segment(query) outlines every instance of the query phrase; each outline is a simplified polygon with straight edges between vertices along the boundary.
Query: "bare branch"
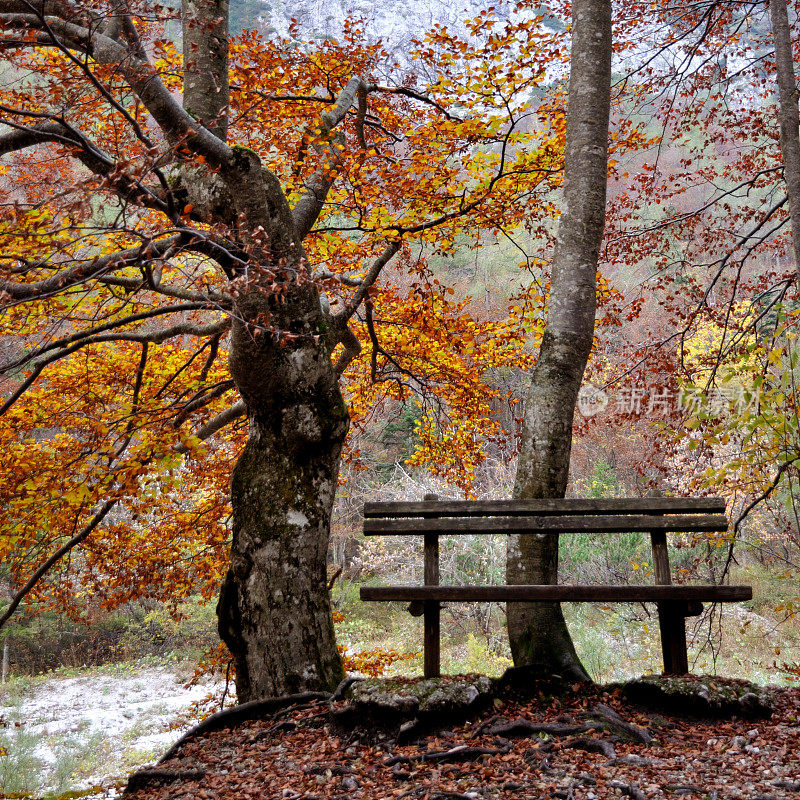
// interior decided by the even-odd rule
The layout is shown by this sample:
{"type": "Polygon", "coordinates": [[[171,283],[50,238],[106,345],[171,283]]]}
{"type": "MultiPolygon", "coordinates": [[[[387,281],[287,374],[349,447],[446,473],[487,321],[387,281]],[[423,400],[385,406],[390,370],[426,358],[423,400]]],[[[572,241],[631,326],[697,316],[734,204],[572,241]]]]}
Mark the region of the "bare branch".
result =
{"type": "MultiPolygon", "coordinates": [[[[50,122],[28,127],[19,126],[0,136],[0,155],[4,155],[31,147],[43,142],[58,141],[74,144],[73,140],[64,136],[64,128],[60,123],[50,122]]],[[[3,124],[7,125],[11,124],[7,120],[3,120],[3,124]]]]}
{"type": "Polygon", "coordinates": [[[0,137],[0,155],[48,142],[59,143],[70,147],[75,158],[95,174],[109,179],[108,183],[122,199],[132,199],[150,208],[169,214],[169,206],[151,187],[147,187],[117,169],[116,162],[93,143],[77,129],[62,119],[43,114],[34,114],[0,106],[0,111],[31,116],[49,118],[53,121],[31,126],[19,125],[8,119],[3,120],[3,124],[11,127],[12,131],[0,137]]]}
{"type": "Polygon", "coordinates": [[[738,516],[734,523],[734,530],[737,534],[740,527],[746,518],[755,507],[764,500],[768,498],[777,487],[784,473],[800,459],[800,454],[781,463],[778,467],[775,475],[769,486],[752,501],[738,516]]]}
{"type": "Polygon", "coordinates": [[[0,629],[8,621],[22,601],[39,582],[50,569],[55,564],[65,555],[84,540],[102,521],[116,504],[118,500],[114,499],[105,502],[86,526],[49,557],[33,574],[23,587],[14,595],[9,606],[0,617],[0,629]]]}
{"type": "Polygon", "coordinates": [[[0,373],[6,373],[19,368],[50,351],[66,347],[83,339],[107,331],[124,327],[131,324],[156,317],[185,311],[204,310],[211,308],[208,303],[182,303],[156,308],[119,318],[53,341],[34,350],[14,361],[4,364],[0,368],[0,373]]]}
{"type": "Polygon", "coordinates": [[[391,87],[371,84],[366,87],[367,93],[376,92],[396,94],[408,97],[432,106],[438,110],[446,119],[458,122],[464,122],[461,118],[452,115],[441,105],[428,96],[409,87],[391,87]]]}
{"type": "Polygon", "coordinates": [[[173,422],[173,427],[178,428],[188,418],[190,414],[206,406],[214,399],[224,394],[235,386],[233,379],[229,379],[220,382],[207,389],[200,390],[194,394],[192,398],[185,404],[173,422]]]}
{"type": "Polygon", "coordinates": [[[355,127],[359,145],[362,150],[366,150],[367,146],[364,133],[364,123],[367,113],[368,106],[367,103],[367,92],[366,87],[362,84],[358,89],[357,95],[358,97],[358,107],[355,127]]]}
{"type": "Polygon", "coordinates": [[[373,313],[373,307],[368,295],[365,304],[365,320],[372,347],[370,366],[371,381],[375,383],[394,381],[401,390],[405,385],[402,379],[401,375],[413,380],[418,380],[412,372],[405,368],[389,353],[380,345],[375,327],[373,313]],[[395,368],[397,374],[388,373],[380,377],[378,375],[378,355],[382,355],[386,361],[395,368]]]}
{"type": "Polygon", "coordinates": [[[98,23],[101,18],[91,14],[87,7],[58,0],[0,0],[0,15],[21,14],[35,14],[41,16],[59,17],[65,20],[76,21],[83,21],[87,23],[98,23]]]}
{"type": "Polygon", "coordinates": [[[135,378],[131,408],[124,438],[116,450],[116,457],[121,456],[132,441],[135,429],[135,418],[140,406],[140,394],[148,359],[149,347],[149,342],[143,342],[141,350],[140,359],[135,378]]]}
{"type": "Polygon", "coordinates": [[[356,102],[359,90],[365,85],[359,76],[353,76],[341,91],[332,107],[321,115],[321,123],[315,131],[306,134],[304,138],[313,136],[314,146],[319,153],[327,149],[327,157],[321,166],[310,178],[305,194],[298,200],[292,212],[297,237],[302,241],[314,225],[322,210],[328,193],[336,178],[342,162],[342,151],[344,147],[344,135],[334,135],[333,131],[342,121],[351,107],[356,102]],[[317,142],[325,142],[324,146],[317,142]]]}

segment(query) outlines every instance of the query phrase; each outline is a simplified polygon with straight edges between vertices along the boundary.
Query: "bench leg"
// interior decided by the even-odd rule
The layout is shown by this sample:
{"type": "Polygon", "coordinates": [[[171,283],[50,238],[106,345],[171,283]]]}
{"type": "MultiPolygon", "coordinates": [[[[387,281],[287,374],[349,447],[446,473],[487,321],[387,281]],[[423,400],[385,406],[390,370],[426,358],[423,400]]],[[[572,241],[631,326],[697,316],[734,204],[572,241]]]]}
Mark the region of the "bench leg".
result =
{"type": "Polygon", "coordinates": [[[665,602],[659,602],[658,607],[658,612],[664,667],[664,674],[676,674],[680,675],[689,673],[687,647],[686,642],[684,604],[665,602]]]}
{"type": "Polygon", "coordinates": [[[441,672],[440,659],[440,603],[436,601],[424,601],[424,677],[429,678],[440,677],[441,672]]]}

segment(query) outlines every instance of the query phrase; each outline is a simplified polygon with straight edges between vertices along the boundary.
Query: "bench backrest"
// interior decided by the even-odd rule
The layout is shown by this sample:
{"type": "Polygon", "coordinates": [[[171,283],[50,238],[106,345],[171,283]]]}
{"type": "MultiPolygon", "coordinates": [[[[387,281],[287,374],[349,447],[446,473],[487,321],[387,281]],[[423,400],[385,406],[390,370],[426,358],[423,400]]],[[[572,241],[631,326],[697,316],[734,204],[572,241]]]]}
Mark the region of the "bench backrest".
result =
{"type": "Polygon", "coordinates": [[[524,500],[499,500],[465,501],[436,500],[386,502],[367,502],[364,507],[364,519],[379,517],[386,518],[423,517],[433,512],[440,516],[456,517],[505,516],[546,516],[628,514],[680,514],[725,513],[725,502],[723,498],[606,498],[600,499],[580,498],[524,500]]]}
{"type": "Polygon", "coordinates": [[[442,535],[477,534],[543,534],[555,535],[575,533],[610,534],[628,532],[650,532],[653,555],[654,582],[659,585],[670,585],[671,579],[666,537],[666,532],[725,532],[728,528],[724,498],[640,498],[455,501],[425,498],[422,502],[371,502],[364,505],[364,534],[368,536],[383,535],[425,535],[425,584],[438,584],[438,537],[442,535]]]}

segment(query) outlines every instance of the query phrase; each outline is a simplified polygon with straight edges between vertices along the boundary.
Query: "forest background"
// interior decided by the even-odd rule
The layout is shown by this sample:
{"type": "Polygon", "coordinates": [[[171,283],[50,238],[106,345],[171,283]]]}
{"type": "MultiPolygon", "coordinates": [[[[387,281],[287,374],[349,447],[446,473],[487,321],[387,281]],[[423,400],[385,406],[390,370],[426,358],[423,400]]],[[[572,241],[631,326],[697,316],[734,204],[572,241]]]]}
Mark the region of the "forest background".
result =
{"type": "MultiPolygon", "coordinates": [[[[797,678],[800,634],[794,622],[798,560],[795,270],[781,170],[770,25],[766,8],[712,3],[655,17],[630,4],[617,19],[609,215],[601,266],[598,326],[588,381],[575,434],[570,495],[599,497],[664,492],[723,494],[737,525],[726,538],[676,541],[673,558],[685,580],[700,576],[754,584],[756,600],[721,626],[717,611],[697,620],[692,653],[694,668],[771,681],[797,678]]],[[[364,348],[343,373],[352,421],[335,509],[330,563],[338,638],[354,668],[419,670],[420,631],[401,609],[365,608],[355,600],[360,582],[404,579],[421,570],[418,550],[359,537],[359,509],[366,499],[417,499],[431,490],[443,497],[509,497],[526,371],[535,358],[542,323],[558,196],[566,48],[564,9],[498,4],[427,35],[409,28],[372,27],[334,6],[300,8],[291,27],[279,7],[234,5],[241,28],[250,19],[270,40],[241,34],[236,80],[252,94],[265,82],[263,68],[289,56],[309,86],[342,87],[358,59],[384,82],[435,98],[436,107],[398,93],[404,104],[381,110],[413,119],[395,153],[443,142],[447,176],[424,174],[430,195],[446,204],[449,180],[465,194],[491,184],[506,147],[516,160],[518,175],[538,169],[534,183],[499,187],[476,212],[405,243],[372,299],[372,310],[353,321],[364,348]],[[439,126],[480,117],[480,129],[453,134],[439,126]]],[[[202,442],[185,431],[170,434],[193,452],[189,463],[166,447],[156,463],[141,457],[145,445],[131,448],[113,476],[124,505],[40,582],[4,633],[9,671],[26,672],[130,657],[148,647],[158,656],[202,643],[207,667],[225,670],[207,603],[217,594],[228,533],[227,481],[244,426],[235,422],[202,442]]],[[[190,335],[165,347],[138,381],[140,344],[91,349],[93,364],[60,358],[31,401],[3,417],[3,579],[10,597],[110,488],[95,458],[100,439],[131,436],[131,415],[120,412],[117,431],[84,428],[99,407],[117,402],[155,419],[168,386],[199,430],[226,407],[225,370],[190,335]],[[88,386],[77,378],[92,373],[116,378],[88,386]],[[55,395],[69,398],[59,419],[51,415],[55,395]],[[188,408],[195,395],[209,401],[188,408]]],[[[658,668],[648,609],[579,608],[568,612],[579,653],[597,681],[620,677],[617,654],[623,646],[636,673],[658,668]]],[[[63,180],[64,162],[42,147],[14,156],[2,178],[14,194],[4,210],[10,249],[53,247],[53,208],[43,201],[42,187],[63,180]],[[23,208],[29,228],[21,243],[11,224],[23,208]],[[30,226],[32,208],[41,214],[38,231],[30,226]]],[[[500,607],[449,607],[444,669],[499,672],[508,662],[500,607]]],[[[344,258],[371,253],[386,205],[356,194],[364,189],[353,180],[343,192],[352,204],[317,237],[315,256],[335,296],[344,258]],[[357,234],[346,231],[354,208],[375,216],[357,234]]],[[[562,577],[575,580],[632,581],[650,570],[644,539],[596,543],[577,536],[562,543],[562,577]]],[[[443,549],[443,580],[502,580],[504,541],[478,539],[443,549]]],[[[24,337],[13,308],[5,317],[2,345],[8,396],[27,380],[18,363],[27,349],[53,335],[31,314],[24,337]]],[[[175,21],[152,39],[166,74],[175,65],[175,21]]],[[[306,111],[286,121],[286,149],[296,148],[306,111]]],[[[6,90],[19,76],[6,71],[6,90]]],[[[115,211],[97,206],[99,219],[115,211]]]]}

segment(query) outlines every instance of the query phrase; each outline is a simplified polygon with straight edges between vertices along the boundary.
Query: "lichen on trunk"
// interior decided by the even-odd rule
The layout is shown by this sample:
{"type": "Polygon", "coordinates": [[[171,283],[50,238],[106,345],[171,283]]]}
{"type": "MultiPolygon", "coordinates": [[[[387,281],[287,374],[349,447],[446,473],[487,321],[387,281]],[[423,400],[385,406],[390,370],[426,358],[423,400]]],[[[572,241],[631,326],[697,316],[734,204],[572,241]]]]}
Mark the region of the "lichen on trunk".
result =
{"type": "MultiPolygon", "coordinates": [[[[318,296],[311,286],[294,284],[287,302],[271,309],[278,333],[254,338],[247,325],[238,320],[234,327],[230,363],[235,381],[249,408],[249,439],[234,469],[232,481],[233,537],[230,568],[218,604],[219,632],[233,654],[239,702],[301,691],[333,689],[343,676],[342,662],[336,649],[326,577],[326,566],[331,511],[337,484],[340,452],[350,420],[337,384],[324,338],[313,334],[320,317],[318,296]]],[[[254,305],[270,302],[258,291],[239,304],[246,312],[243,318],[252,318],[254,305]]]]}

